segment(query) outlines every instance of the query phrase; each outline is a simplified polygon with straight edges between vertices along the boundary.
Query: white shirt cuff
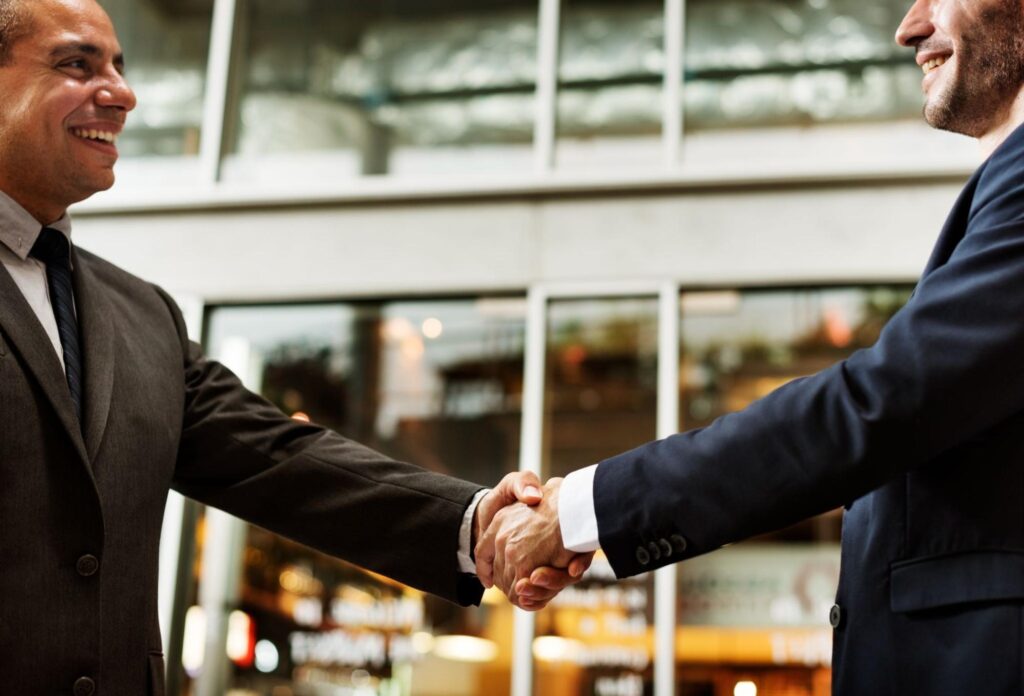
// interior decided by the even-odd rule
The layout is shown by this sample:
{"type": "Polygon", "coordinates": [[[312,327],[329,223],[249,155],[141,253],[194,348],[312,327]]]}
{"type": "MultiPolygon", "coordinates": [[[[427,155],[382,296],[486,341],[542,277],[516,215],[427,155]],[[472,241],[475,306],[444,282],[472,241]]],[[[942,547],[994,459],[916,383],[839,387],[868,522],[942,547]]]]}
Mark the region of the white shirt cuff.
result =
{"type": "Polygon", "coordinates": [[[478,491],[470,503],[464,515],[459,534],[459,547],[457,555],[459,570],[464,573],[476,574],[476,566],[471,556],[472,529],[476,508],[481,500],[491,489],[483,489],[478,491]]]}
{"type": "Polygon", "coordinates": [[[560,487],[558,505],[559,523],[564,546],[567,550],[579,553],[595,551],[600,547],[597,521],[593,496],[593,483],[597,465],[592,465],[583,469],[572,472],[565,477],[560,487]]]}

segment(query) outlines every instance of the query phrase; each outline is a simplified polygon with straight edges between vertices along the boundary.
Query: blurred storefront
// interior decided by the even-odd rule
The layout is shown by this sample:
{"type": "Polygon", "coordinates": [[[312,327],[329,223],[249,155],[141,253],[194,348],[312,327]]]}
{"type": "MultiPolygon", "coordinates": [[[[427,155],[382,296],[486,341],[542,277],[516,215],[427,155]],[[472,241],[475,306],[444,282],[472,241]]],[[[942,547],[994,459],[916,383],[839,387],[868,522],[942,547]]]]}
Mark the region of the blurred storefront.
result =
{"type": "MultiPolygon", "coordinates": [[[[920,123],[919,69],[890,39],[906,6],[891,0],[561,0],[290,0],[107,0],[141,104],[120,141],[123,156],[116,188],[74,208],[76,242],[169,289],[184,307],[194,338],[290,416],[320,423],[398,458],[488,485],[520,467],[554,477],[660,436],[699,426],[869,345],[908,296],[948,207],[976,161],[971,142],[930,131],[920,123]]],[[[534,616],[513,610],[500,594],[488,592],[481,608],[461,609],[173,495],[163,536],[160,603],[170,690],[176,696],[822,696],[829,693],[830,630],[827,619],[838,574],[839,510],[665,570],[616,582],[600,555],[582,583],[534,616]]],[[[373,520],[363,529],[340,531],[373,539],[373,520]]]]}

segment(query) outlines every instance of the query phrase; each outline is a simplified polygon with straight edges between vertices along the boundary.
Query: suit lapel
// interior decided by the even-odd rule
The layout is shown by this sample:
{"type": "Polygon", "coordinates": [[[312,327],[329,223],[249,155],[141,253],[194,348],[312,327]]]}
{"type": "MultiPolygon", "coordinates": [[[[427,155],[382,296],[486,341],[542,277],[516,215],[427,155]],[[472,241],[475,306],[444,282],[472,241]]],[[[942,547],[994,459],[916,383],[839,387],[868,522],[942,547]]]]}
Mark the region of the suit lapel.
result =
{"type": "Polygon", "coordinates": [[[13,348],[18,352],[47,397],[85,464],[89,462],[80,425],[77,418],[66,379],[53,345],[38,318],[5,267],[0,263],[0,323],[13,348]]]}
{"type": "Polygon", "coordinates": [[[73,249],[74,274],[73,280],[79,328],[84,359],[84,388],[83,429],[90,462],[95,460],[105,431],[110,407],[114,375],[113,329],[110,315],[111,311],[100,289],[100,283],[93,275],[88,263],[73,249]]]}
{"type": "Polygon", "coordinates": [[[974,173],[960,193],[947,219],[937,240],[922,276],[926,276],[947,262],[958,244],[963,238],[966,232],[969,215],[979,180],[985,167],[984,163],[974,173]]]}

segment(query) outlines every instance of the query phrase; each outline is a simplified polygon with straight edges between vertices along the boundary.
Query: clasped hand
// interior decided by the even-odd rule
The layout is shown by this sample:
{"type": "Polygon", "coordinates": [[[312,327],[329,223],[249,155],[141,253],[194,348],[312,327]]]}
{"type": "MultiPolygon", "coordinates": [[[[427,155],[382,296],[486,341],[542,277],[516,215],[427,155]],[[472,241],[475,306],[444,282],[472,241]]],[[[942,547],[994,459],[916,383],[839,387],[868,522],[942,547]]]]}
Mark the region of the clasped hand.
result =
{"type": "Polygon", "coordinates": [[[563,479],[553,477],[542,487],[537,477],[529,472],[519,472],[506,476],[478,505],[474,529],[476,570],[478,577],[486,587],[497,586],[514,605],[529,611],[541,610],[564,588],[579,581],[592,561],[593,553],[578,554],[564,549],[558,515],[558,492],[563,479]]]}

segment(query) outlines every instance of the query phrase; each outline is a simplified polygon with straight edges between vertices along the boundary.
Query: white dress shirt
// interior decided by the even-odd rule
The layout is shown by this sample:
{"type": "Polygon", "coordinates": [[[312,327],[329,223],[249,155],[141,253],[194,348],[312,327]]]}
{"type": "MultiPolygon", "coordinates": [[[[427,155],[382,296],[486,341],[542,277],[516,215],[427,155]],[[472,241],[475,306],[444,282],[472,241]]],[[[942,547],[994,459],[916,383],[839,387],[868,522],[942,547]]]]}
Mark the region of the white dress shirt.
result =
{"type": "MultiPolygon", "coordinates": [[[[43,227],[33,216],[6,194],[0,191],[0,261],[13,279],[42,325],[52,344],[63,369],[63,351],[59,336],[57,324],[51,304],[44,263],[28,256],[43,227]]],[[[66,212],[60,219],[46,226],[62,232],[70,241],[71,221],[66,212]]]]}
{"type": "Polygon", "coordinates": [[[594,551],[600,548],[599,535],[593,496],[593,485],[597,464],[569,473],[564,479],[560,488],[558,505],[559,515],[559,524],[564,546],[567,550],[580,553],[594,551]]]}

